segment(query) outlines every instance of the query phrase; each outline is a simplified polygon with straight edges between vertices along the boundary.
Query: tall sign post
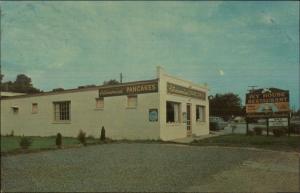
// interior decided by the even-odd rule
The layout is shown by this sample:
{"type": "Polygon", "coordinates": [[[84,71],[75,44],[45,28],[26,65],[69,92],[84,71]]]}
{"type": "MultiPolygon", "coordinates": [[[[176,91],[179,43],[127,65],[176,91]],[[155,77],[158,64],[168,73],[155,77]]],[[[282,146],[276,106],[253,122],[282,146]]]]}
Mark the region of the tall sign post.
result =
{"type": "Polygon", "coordinates": [[[269,125],[274,126],[275,122],[280,122],[284,125],[276,125],[279,126],[286,126],[285,123],[287,122],[288,129],[288,133],[290,136],[290,126],[289,122],[290,118],[289,97],[289,90],[283,90],[276,88],[270,88],[266,89],[255,89],[246,94],[246,113],[247,135],[248,131],[249,118],[253,118],[255,119],[262,118],[266,118],[267,130],[267,135],[269,135],[269,125]],[[287,118],[287,121],[283,121],[286,120],[287,118]]]}

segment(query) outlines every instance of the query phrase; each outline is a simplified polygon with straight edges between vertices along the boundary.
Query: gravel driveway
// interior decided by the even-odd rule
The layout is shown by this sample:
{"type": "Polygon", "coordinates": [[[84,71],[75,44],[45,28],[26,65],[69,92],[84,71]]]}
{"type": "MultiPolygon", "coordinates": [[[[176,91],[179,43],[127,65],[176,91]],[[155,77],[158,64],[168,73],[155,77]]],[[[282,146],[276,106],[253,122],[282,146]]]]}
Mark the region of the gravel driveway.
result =
{"type": "Polygon", "coordinates": [[[61,150],[11,156],[1,158],[1,186],[3,192],[12,191],[17,192],[21,191],[82,192],[96,191],[100,192],[143,191],[177,192],[182,191],[186,192],[193,191],[203,192],[214,191],[269,191],[299,191],[299,155],[295,153],[289,153],[261,150],[218,147],[202,147],[168,144],[127,144],[114,144],[98,145],[79,148],[61,150]]]}

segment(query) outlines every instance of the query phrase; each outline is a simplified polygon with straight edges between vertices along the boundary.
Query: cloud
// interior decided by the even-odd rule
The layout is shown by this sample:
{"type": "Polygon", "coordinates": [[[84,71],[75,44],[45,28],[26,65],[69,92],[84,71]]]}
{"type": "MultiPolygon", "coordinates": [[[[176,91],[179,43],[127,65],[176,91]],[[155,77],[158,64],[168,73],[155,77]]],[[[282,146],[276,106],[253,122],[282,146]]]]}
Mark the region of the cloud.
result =
{"type": "Polygon", "coordinates": [[[224,71],[223,70],[219,70],[219,72],[220,76],[224,76],[224,71]]]}
{"type": "Polygon", "coordinates": [[[270,25],[270,24],[274,24],[275,22],[274,16],[273,18],[270,14],[264,14],[262,18],[263,23],[270,25]]]}

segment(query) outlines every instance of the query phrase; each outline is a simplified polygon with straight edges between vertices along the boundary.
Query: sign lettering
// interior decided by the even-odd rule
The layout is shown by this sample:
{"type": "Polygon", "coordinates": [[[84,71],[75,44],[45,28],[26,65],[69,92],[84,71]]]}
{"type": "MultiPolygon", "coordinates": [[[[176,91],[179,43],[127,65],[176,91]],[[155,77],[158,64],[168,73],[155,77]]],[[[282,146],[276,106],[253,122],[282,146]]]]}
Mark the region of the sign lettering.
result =
{"type": "Polygon", "coordinates": [[[254,90],[249,93],[246,94],[246,112],[248,117],[262,117],[272,116],[278,113],[278,117],[282,115],[283,112],[285,114],[290,111],[289,106],[289,91],[279,89],[275,88],[271,88],[269,89],[260,89],[254,90]]]}
{"type": "Polygon", "coordinates": [[[158,84],[156,80],[155,82],[145,83],[138,83],[131,85],[123,85],[116,87],[99,88],[99,97],[116,96],[123,95],[140,94],[145,93],[158,92],[158,84]]]}
{"type": "Polygon", "coordinates": [[[197,98],[203,100],[207,99],[206,98],[206,93],[202,91],[197,90],[185,87],[171,83],[168,82],[167,85],[167,90],[168,94],[176,94],[185,96],[190,97],[197,98]]]}

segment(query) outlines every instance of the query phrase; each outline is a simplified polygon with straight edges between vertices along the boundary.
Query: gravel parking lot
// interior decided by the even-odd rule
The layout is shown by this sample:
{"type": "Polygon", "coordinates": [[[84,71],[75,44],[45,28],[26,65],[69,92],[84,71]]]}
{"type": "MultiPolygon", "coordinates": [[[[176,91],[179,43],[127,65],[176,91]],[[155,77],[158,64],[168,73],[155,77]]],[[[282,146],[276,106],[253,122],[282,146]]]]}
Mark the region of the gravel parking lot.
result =
{"type": "Polygon", "coordinates": [[[103,191],[116,192],[125,191],[129,192],[136,191],[184,192],[195,191],[202,192],[215,191],[257,191],[283,191],[299,191],[299,154],[291,153],[241,148],[211,147],[202,147],[168,144],[125,144],[114,144],[98,145],[78,148],[2,157],[1,164],[1,187],[4,192],[10,191],[17,192],[21,191],[82,192],[103,191]]]}

